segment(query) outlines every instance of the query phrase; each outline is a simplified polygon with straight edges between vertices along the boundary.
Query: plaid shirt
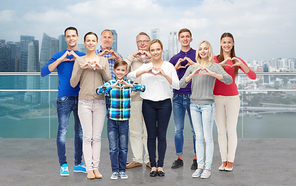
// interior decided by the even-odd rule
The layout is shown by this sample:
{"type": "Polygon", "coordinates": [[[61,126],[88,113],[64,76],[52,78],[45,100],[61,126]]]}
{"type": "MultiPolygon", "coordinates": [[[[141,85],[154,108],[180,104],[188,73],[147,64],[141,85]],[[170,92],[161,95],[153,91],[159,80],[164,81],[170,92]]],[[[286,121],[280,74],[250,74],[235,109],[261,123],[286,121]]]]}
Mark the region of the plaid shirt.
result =
{"type": "MultiPolygon", "coordinates": [[[[115,61],[117,60],[115,59],[109,59],[108,61],[111,74],[111,79],[115,78],[115,75],[113,71],[115,61]]],[[[98,54],[104,51],[102,49],[100,45],[100,49],[95,50],[96,54],[98,54]]],[[[111,54],[110,53],[106,53],[104,56],[106,59],[107,57],[107,59],[111,57],[111,54]]],[[[119,56],[123,59],[121,55],[120,54],[116,52],[119,56]]],[[[112,51],[112,48],[111,49],[112,51]]]]}
{"type": "Polygon", "coordinates": [[[103,94],[107,92],[109,92],[110,98],[110,104],[107,113],[108,118],[110,119],[123,121],[124,120],[128,120],[130,117],[131,97],[131,91],[140,92],[144,92],[145,90],[145,86],[134,82],[130,80],[125,80],[128,84],[132,84],[135,86],[132,88],[128,87],[116,88],[118,87],[112,88],[111,89],[111,85],[115,84],[117,81],[115,78],[105,83],[101,86],[96,89],[96,93],[99,94],[103,94]]]}

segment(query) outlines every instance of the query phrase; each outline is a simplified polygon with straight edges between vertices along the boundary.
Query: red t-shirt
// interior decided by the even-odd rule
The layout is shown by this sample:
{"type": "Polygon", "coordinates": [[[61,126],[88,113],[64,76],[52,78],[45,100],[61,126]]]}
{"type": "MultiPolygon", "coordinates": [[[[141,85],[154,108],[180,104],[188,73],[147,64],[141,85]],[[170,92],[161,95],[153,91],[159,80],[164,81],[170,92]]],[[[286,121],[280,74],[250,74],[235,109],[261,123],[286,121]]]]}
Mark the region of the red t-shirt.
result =
{"type": "MultiPolygon", "coordinates": [[[[233,81],[230,85],[227,85],[217,79],[216,79],[214,88],[213,93],[214,95],[229,96],[233,96],[238,95],[237,85],[236,85],[235,81],[234,72],[235,68],[230,66],[225,66],[225,71],[232,77],[233,81]]],[[[250,79],[256,79],[256,76],[255,72],[250,69],[251,70],[247,73],[245,73],[243,69],[240,66],[239,69],[243,71],[250,79]]],[[[217,56],[214,56],[214,61],[215,63],[219,63],[217,56]]],[[[227,64],[232,65],[233,65],[232,61],[228,59],[227,64]]],[[[246,63],[241,59],[239,58],[244,64],[248,67],[246,63]]]]}

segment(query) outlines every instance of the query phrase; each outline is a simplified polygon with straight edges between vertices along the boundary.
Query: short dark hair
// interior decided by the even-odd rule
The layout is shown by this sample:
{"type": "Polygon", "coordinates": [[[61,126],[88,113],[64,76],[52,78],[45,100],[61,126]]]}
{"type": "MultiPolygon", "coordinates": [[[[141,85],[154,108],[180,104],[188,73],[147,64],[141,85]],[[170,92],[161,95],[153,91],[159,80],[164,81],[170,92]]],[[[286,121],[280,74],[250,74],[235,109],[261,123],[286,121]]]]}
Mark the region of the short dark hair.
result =
{"type": "Polygon", "coordinates": [[[185,32],[189,32],[190,33],[190,37],[192,37],[192,34],[190,30],[186,28],[184,28],[180,30],[178,34],[178,38],[179,38],[181,33],[185,32]]]}
{"type": "Polygon", "coordinates": [[[106,29],[102,31],[101,34],[102,36],[103,32],[108,31],[112,33],[112,37],[113,36],[113,32],[111,30],[107,29],[106,29]]]}
{"type": "Polygon", "coordinates": [[[74,27],[69,27],[67,28],[66,28],[64,32],[64,36],[66,36],[66,31],[71,30],[72,30],[76,31],[77,37],[78,35],[78,30],[74,27]]]}
{"type": "Polygon", "coordinates": [[[115,69],[119,66],[126,66],[126,70],[128,67],[128,63],[126,61],[122,60],[118,60],[116,61],[115,61],[113,70],[114,69],[115,69]]]}
{"type": "Polygon", "coordinates": [[[86,40],[86,36],[89,35],[95,35],[95,36],[98,42],[98,37],[96,33],[92,32],[89,32],[85,34],[84,37],[84,42],[86,40]]]}

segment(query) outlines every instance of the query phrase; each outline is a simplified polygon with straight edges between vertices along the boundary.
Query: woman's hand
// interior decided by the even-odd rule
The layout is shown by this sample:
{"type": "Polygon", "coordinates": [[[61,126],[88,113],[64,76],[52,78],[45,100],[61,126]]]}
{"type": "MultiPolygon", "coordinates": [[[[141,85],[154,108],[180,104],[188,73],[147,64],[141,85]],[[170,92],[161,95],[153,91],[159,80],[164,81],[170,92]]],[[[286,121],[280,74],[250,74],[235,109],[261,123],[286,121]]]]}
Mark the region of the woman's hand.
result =
{"type": "Polygon", "coordinates": [[[228,60],[233,60],[229,57],[228,56],[225,60],[219,63],[221,66],[232,66],[228,64],[227,65],[228,60]]]}

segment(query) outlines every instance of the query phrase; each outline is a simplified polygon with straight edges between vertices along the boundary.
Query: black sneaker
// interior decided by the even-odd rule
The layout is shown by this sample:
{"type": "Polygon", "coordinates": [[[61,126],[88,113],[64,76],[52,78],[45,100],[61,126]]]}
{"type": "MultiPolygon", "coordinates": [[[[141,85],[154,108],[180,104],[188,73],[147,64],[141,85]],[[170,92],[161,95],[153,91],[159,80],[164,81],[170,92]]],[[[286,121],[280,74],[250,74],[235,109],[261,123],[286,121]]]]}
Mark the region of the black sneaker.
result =
{"type": "Polygon", "coordinates": [[[195,159],[193,159],[193,162],[191,166],[191,170],[196,170],[197,168],[197,160],[195,159]]]}
{"type": "Polygon", "coordinates": [[[178,158],[179,159],[175,160],[171,167],[173,169],[179,168],[183,166],[183,160],[182,160],[178,158]]]}

